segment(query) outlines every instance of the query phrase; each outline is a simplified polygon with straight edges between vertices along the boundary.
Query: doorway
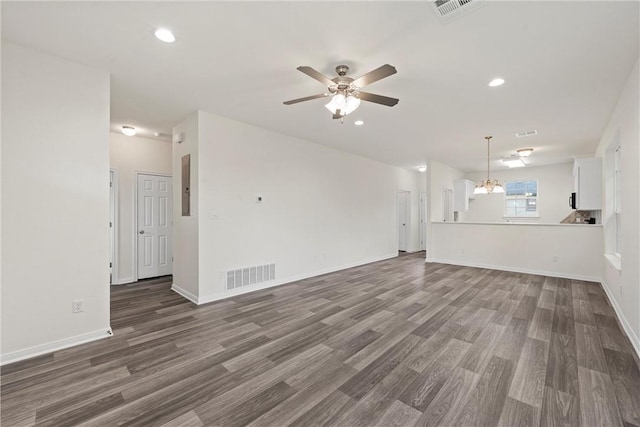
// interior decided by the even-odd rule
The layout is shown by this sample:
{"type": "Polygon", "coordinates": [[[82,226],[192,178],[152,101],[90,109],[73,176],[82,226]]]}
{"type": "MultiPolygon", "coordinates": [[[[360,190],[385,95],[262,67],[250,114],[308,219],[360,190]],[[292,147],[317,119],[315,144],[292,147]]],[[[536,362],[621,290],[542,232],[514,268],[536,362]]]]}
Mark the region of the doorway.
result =
{"type": "Polygon", "coordinates": [[[172,202],[172,177],[164,175],[140,173],[137,174],[136,210],[137,224],[136,230],[137,236],[137,279],[142,279],[168,275],[172,274],[172,232],[173,220],[172,215],[173,211],[172,202]]]}
{"type": "Polygon", "coordinates": [[[410,191],[398,191],[398,195],[397,199],[398,205],[398,252],[406,252],[408,249],[409,241],[409,237],[410,201],[410,191]]]}

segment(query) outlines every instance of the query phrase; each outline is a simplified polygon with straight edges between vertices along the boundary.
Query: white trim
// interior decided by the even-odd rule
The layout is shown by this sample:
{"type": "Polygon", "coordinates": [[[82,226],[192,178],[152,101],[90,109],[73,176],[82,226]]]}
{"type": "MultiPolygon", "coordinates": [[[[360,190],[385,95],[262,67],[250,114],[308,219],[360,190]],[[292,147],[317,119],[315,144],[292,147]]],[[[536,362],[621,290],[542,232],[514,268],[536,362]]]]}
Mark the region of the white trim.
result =
{"type": "Polygon", "coordinates": [[[113,332],[110,326],[107,328],[94,331],[71,337],[66,338],[48,343],[39,345],[24,349],[0,355],[0,365],[3,365],[16,362],[34,357],[86,343],[113,336],[113,332]]]}
{"type": "MultiPolygon", "coordinates": [[[[132,251],[133,263],[132,267],[133,273],[133,278],[132,282],[138,281],[138,254],[137,250],[138,232],[137,214],[138,198],[138,174],[168,177],[174,178],[172,174],[168,173],[151,172],[139,170],[134,170],[133,189],[133,219],[132,224],[134,225],[133,230],[133,253],[132,251]]],[[[174,196],[173,191],[173,180],[172,183],[172,200],[174,196]]],[[[172,222],[172,235],[173,233],[173,220],[172,222]]],[[[173,271],[173,261],[172,263],[172,273],[173,271]]]]}
{"type": "Polygon", "coordinates": [[[171,289],[191,301],[199,305],[226,299],[232,297],[265,289],[313,277],[363,265],[398,257],[397,251],[395,253],[357,262],[329,268],[313,272],[271,281],[234,290],[198,297],[189,292],[184,290],[174,283],[171,289]]]}
{"type": "Polygon", "coordinates": [[[640,340],[627,320],[621,308],[613,296],[608,286],[604,280],[602,282],[602,286],[606,294],[609,301],[615,312],[621,326],[632,344],[637,356],[640,358],[640,340]]]}
{"type": "Polygon", "coordinates": [[[129,277],[125,278],[122,278],[111,284],[114,285],[120,285],[129,284],[137,282],[133,277],[129,277]]]}
{"type": "Polygon", "coordinates": [[[447,264],[471,267],[523,273],[546,276],[588,281],[602,283],[602,277],[590,276],[586,276],[575,274],[550,271],[546,271],[530,269],[524,269],[515,267],[511,267],[479,263],[463,262],[456,260],[452,260],[437,258],[429,258],[428,256],[426,262],[430,262],[447,264]]]}
{"type": "Polygon", "coordinates": [[[175,283],[173,283],[171,289],[173,291],[177,293],[187,299],[196,304],[200,304],[199,302],[199,298],[195,295],[188,291],[184,289],[175,283]]]}
{"type": "Polygon", "coordinates": [[[110,212],[113,208],[113,221],[111,231],[113,234],[112,262],[111,273],[111,284],[116,284],[120,282],[118,266],[119,248],[119,238],[118,240],[119,230],[118,226],[119,224],[118,216],[119,218],[119,193],[118,189],[119,184],[118,177],[118,172],[117,168],[110,168],[110,178],[113,173],[113,180],[110,179],[111,187],[113,192],[113,206],[110,206],[110,212]]]}

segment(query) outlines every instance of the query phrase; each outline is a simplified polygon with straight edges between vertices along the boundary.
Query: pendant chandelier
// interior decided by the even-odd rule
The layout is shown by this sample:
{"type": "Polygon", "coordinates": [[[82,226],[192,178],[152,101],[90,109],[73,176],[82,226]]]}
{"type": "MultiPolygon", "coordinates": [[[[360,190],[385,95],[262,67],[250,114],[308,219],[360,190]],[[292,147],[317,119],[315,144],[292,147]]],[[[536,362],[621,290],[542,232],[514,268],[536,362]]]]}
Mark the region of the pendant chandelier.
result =
{"type": "Polygon", "coordinates": [[[476,186],[473,194],[483,194],[500,193],[504,193],[504,189],[502,185],[496,180],[491,181],[490,176],[490,150],[489,146],[492,136],[486,136],[485,138],[487,141],[487,179],[479,182],[476,186]]]}

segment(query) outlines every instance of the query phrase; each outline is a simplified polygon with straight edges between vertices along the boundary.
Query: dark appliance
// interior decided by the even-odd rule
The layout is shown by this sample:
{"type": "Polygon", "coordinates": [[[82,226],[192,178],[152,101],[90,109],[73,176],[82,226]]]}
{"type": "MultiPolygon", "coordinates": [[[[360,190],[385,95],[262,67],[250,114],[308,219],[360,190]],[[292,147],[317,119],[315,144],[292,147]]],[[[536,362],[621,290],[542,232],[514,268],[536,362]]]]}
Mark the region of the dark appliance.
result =
{"type": "Polygon", "coordinates": [[[577,193],[573,192],[570,197],[569,200],[569,205],[571,209],[577,209],[576,206],[576,194],[577,193]]]}

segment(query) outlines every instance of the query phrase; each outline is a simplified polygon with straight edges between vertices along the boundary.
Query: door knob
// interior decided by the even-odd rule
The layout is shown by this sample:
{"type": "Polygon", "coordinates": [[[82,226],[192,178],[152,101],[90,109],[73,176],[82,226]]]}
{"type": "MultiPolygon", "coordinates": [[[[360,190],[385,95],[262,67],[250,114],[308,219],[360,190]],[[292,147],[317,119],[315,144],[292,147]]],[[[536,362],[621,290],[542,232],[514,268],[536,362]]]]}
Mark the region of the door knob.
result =
{"type": "Polygon", "coordinates": [[[144,230],[139,230],[139,234],[142,234],[140,235],[144,234],[144,230]]]}

